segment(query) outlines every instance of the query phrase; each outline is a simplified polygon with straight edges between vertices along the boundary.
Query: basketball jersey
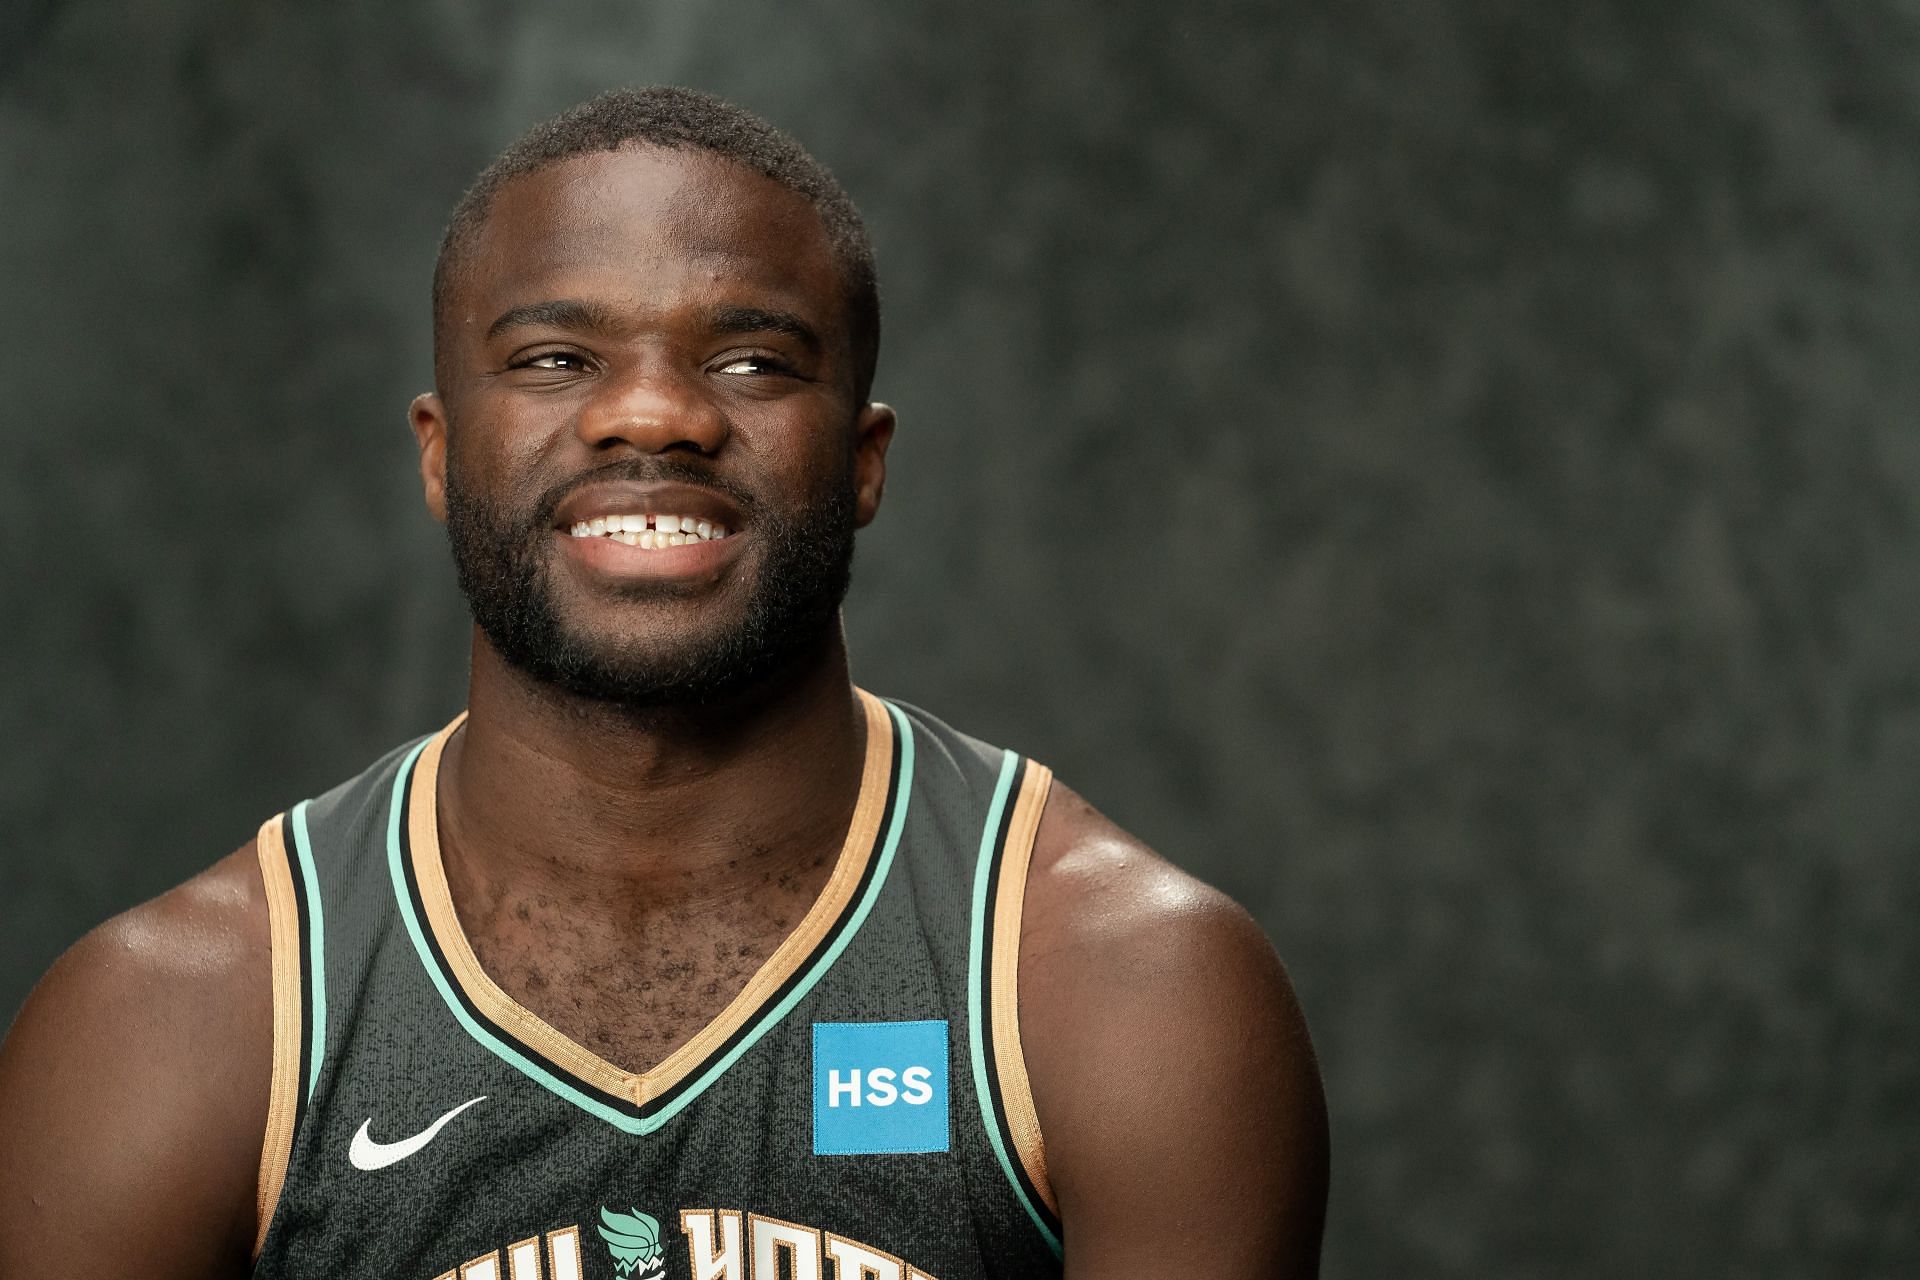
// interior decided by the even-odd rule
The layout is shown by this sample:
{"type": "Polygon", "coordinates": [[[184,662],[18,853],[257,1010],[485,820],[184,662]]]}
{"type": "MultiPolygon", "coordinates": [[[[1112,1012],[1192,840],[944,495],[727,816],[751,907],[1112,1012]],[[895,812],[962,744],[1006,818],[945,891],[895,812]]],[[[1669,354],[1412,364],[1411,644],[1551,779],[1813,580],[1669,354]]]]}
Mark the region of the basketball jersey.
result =
{"type": "Polygon", "coordinates": [[[801,922],[716,1019],[649,1072],[629,1072],[604,1061],[524,1009],[483,973],[456,917],[439,851],[435,799],[440,753],[459,723],[385,757],[357,778],[264,824],[257,840],[269,901],[274,980],[274,1080],[262,1163],[255,1275],[264,1280],[381,1277],[397,1280],[986,1280],[1060,1276],[1060,1230],[1019,1043],[1015,982],[1025,874],[1051,775],[1040,765],[965,737],[923,713],[861,693],[868,742],[859,796],[846,840],[822,893],[801,922]]]}

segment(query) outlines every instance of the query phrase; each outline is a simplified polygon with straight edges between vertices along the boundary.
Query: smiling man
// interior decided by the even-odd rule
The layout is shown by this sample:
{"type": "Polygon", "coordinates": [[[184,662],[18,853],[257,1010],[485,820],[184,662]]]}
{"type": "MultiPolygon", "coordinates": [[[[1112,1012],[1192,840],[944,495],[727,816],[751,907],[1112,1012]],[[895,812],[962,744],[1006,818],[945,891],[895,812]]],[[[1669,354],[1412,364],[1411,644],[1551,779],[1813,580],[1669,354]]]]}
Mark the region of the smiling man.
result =
{"type": "Polygon", "coordinates": [[[1274,952],[1242,910],[1161,860],[1029,761],[851,686],[839,617],[857,533],[879,510],[895,413],[869,398],[880,330],[872,256],[857,213],[833,179],[794,142],[737,108],[684,89],[608,93],[534,130],[489,167],[455,212],[435,276],[436,388],[411,406],[427,507],[445,524],[474,623],[468,712],[325,795],[292,807],[201,877],[89,934],[42,981],[0,1051],[0,1276],[378,1277],[457,1280],[965,1280],[990,1277],[1298,1277],[1316,1271],[1326,1185],[1325,1111],[1306,1029],[1274,952]]]}

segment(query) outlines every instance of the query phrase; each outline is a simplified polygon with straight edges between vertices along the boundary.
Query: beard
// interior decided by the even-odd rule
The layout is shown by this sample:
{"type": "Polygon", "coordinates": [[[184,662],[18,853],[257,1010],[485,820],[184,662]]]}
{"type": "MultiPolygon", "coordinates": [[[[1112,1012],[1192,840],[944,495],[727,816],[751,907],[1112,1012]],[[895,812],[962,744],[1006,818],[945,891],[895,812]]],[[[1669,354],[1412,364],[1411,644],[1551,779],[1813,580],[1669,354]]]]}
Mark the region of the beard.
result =
{"type": "MultiPolygon", "coordinates": [[[[465,483],[450,441],[445,492],[448,535],[459,584],[476,624],[505,661],[543,683],[578,697],[637,711],[711,705],[764,685],[818,652],[833,634],[852,573],[856,499],[850,452],[843,473],[808,505],[788,512],[772,511],[744,490],[674,456],[635,458],[575,478],[543,494],[524,514],[506,508],[465,483]],[[613,479],[681,482],[720,491],[739,507],[760,550],[758,572],[736,617],[720,625],[676,632],[671,643],[600,631],[567,620],[554,591],[551,568],[553,519],[562,501],[582,483],[613,479]]],[[[672,589],[649,587],[631,592],[632,598],[672,598],[672,589]]]]}

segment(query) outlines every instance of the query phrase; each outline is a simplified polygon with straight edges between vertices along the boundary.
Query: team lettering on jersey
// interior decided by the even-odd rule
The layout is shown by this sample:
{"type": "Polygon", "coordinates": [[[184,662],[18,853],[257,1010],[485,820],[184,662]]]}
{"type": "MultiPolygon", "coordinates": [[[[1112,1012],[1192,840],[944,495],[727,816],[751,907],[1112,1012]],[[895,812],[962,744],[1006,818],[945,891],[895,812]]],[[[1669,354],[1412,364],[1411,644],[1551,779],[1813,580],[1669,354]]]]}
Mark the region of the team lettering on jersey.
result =
{"type": "MultiPolygon", "coordinates": [[[[693,1280],[846,1280],[936,1280],[931,1275],[886,1252],[817,1228],[738,1210],[695,1209],[680,1211],[680,1226],[687,1243],[688,1276],[693,1280]]],[[[634,1208],[624,1212],[603,1207],[596,1230],[606,1245],[606,1261],[583,1247],[581,1228],[572,1225],[509,1244],[441,1274],[434,1280],[593,1280],[611,1273],[618,1280],[656,1280],[666,1274],[667,1252],[658,1220],[634,1208]]]]}

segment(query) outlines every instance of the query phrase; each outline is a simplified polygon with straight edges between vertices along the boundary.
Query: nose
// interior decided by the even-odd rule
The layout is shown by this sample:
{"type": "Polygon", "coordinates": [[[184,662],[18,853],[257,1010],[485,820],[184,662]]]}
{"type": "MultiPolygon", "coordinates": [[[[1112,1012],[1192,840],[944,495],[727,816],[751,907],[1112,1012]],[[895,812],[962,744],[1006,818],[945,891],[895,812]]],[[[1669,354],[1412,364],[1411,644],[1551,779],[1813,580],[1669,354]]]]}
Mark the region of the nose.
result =
{"type": "Polygon", "coordinates": [[[582,442],[597,450],[624,444],[644,452],[657,453],[683,447],[708,455],[716,453],[729,435],[729,422],[698,384],[698,373],[676,371],[661,364],[604,377],[599,391],[581,408],[575,428],[582,442]]]}

